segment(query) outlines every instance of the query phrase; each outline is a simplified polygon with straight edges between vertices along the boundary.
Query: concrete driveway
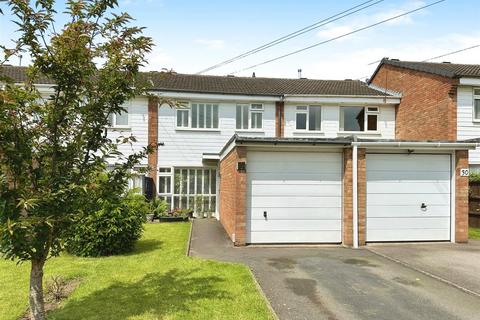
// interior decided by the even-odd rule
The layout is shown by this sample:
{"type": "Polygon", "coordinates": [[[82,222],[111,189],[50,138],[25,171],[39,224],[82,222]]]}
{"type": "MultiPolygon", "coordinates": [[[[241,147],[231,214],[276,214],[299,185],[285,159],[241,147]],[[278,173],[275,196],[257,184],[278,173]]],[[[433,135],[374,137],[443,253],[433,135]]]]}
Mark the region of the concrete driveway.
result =
{"type": "MultiPolygon", "coordinates": [[[[270,247],[254,247],[234,248],[218,222],[214,220],[198,220],[194,222],[190,255],[219,260],[245,263],[250,267],[273,308],[280,319],[476,319],[480,318],[480,298],[419,271],[380,255],[386,255],[396,251],[397,246],[374,246],[379,255],[366,249],[356,250],[339,247],[316,247],[300,248],[270,247]]],[[[466,246],[458,246],[467,261],[469,255],[474,254],[478,262],[478,253],[466,246]]],[[[457,252],[455,245],[442,245],[451,250],[457,252]]],[[[458,273],[462,272],[458,266],[458,273]]]]}

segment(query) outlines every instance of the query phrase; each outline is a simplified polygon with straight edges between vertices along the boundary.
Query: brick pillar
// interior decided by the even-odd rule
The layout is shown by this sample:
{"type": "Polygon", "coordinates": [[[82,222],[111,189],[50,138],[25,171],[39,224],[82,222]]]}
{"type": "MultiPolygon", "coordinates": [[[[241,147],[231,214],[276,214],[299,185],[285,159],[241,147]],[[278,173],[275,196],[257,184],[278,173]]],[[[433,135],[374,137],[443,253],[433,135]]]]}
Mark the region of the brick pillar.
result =
{"type": "Polygon", "coordinates": [[[276,101],[275,104],[276,110],[275,119],[276,133],[276,137],[283,137],[284,135],[284,121],[285,123],[284,114],[284,102],[282,101],[276,101]]]}
{"type": "Polygon", "coordinates": [[[366,241],[366,150],[362,148],[358,148],[357,179],[357,196],[358,200],[357,204],[358,208],[358,233],[359,245],[365,245],[366,241]]]}
{"type": "Polygon", "coordinates": [[[353,199],[352,194],[353,190],[352,177],[352,148],[345,148],[343,151],[343,203],[343,213],[342,244],[346,246],[353,246],[353,199]]]}
{"type": "MultiPolygon", "coordinates": [[[[153,97],[149,97],[148,100],[148,145],[154,147],[155,151],[148,155],[148,163],[149,169],[148,176],[152,178],[154,183],[155,190],[157,190],[157,175],[158,153],[158,100],[153,97]]],[[[154,194],[156,195],[156,191],[154,194]]]]}
{"type": "MultiPolygon", "coordinates": [[[[246,244],[246,212],[247,210],[246,205],[247,183],[247,173],[236,170],[236,185],[235,208],[235,246],[242,246],[246,244]]],[[[236,147],[237,155],[237,162],[246,162],[246,156],[247,154],[246,147],[236,147]]],[[[247,172],[248,170],[248,164],[247,166],[247,172]]]]}
{"type": "Polygon", "coordinates": [[[455,228],[455,239],[457,243],[464,243],[468,242],[468,216],[469,206],[468,204],[469,198],[468,194],[469,190],[469,182],[468,177],[460,177],[460,169],[469,167],[468,160],[468,150],[458,150],[455,154],[455,228]]]}

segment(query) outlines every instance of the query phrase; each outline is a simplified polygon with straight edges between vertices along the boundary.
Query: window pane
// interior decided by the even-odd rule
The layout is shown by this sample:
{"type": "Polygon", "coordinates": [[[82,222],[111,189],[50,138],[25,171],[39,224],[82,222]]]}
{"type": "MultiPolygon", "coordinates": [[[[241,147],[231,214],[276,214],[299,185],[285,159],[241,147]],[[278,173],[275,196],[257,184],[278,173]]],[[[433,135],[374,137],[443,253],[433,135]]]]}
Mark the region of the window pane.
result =
{"type": "Polygon", "coordinates": [[[180,127],[188,127],[188,110],[177,110],[177,126],[180,127]]]}
{"type": "Polygon", "coordinates": [[[252,110],[263,110],[263,105],[261,104],[252,104],[251,107],[252,110]]]}
{"type": "Polygon", "coordinates": [[[216,197],[214,196],[211,197],[210,206],[210,212],[215,212],[216,210],[216,197]]]}
{"type": "Polygon", "coordinates": [[[364,107],[341,107],[341,131],[364,131],[364,107]]]}
{"type": "Polygon", "coordinates": [[[182,171],[182,175],[181,180],[182,178],[181,194],[186,194],[188,191],[187,187],[188,181],[188,171],[187,169],[183,169],[182,171]]]}
{"type": "Polygon", "coordinates": [[[205,126],[205,105],[203,104],[199,104],[199,111],[198,122],[199,120],[198,127],[200,128],[204,128],[205,126]]]}
{"type": "Polygon", "coordinates": [[[194,210],[195,206],[195,196],[190,196],[188,202],[188,209],[194,210]]]}
{"type": "Polygon", "coordinates": [[[210,171],[211,173],[211,189],[210,193],[212,194],[216,194],[216,170],[212,170],[210,171]]]}
{"type": "Polygon", "coordinates": [[[480,89],[474,89],[474,95],[476,95],[480,96],[480,89]]]}
{"type": "Polygon", "coordinates": [[[242,109],[241,105],[237,105],[236,108],[236,129],[241,129],[242,127],[242,109]]]}
{"type": "Polygon", "coordinates": [[[195,194],[195,170],[191,169],[189,171],[189,194],[195,194]]]}
{"type": "Polygon", "coordinates": [[[171,168],[165,167],[161,167],[160,169],[159,167],[159,172],[171,172],[171,168]]]}
{"type": "Polygon", "coordinates": [[[218,115],[219,111],[218,109],[218,105],[213,105],[213,125],[212,127],[214,128],[218,128],[218,118],[219,120],[218,115]]]}
{"type": "Polygon", "coordinates": [[[309,111],[309,130],[313,130],[317,131],[321,130],[321,107],[319,106],[310,106],[309,111]]]}
{"type": "Polygon", "coordinates": [[[474,105],[475,119],[480,119],[480,99],[475,99],[474,101],[474,105]]]}
{"type": "Polygon", "coordinates": [[[123,112],[119,114],[116,114],[116,121],[115,125],[120,126],[124,126],[128,125],[128,114],[127,112],[123,112]]]}
{"type": "Polygon", "coordinates": [[[210,181],[209,170],[204,170],[204,187],[203,192],[206,194],[208,194],[210,190],[210,181]]]}
{"type": "Polygon", "coordinates": [[[367,130],[370,131],[376,131],[377,129],[377,115],[375,115],[369,114],[367,117],[367,130]]]}
{"type": "Polygon", "coordinates": [[[306,129],[306,125],[307,115],[306,113],[297,113],[296,116],[296,129],[298,130],[302,130],[306,129]]]}
{"type": "Polygon", "coordinates": [[[243,108],[242,112],[242,129],[248,129],[248,115],[249,111],[248,109],[248,105],[245,105],[241,107],[243,108]]]}
{"type": "Polygon", "coordinates": [[[203,179],[202,178],[203,176],[202,171],[204,170],[197,170],[197,183],[196,194],[202,194],[203,179]]]}
{"type": "Polygon", "coordinates": [[[112,112],[110,115],[109,113],[108,120],[108,125],[112,127],[115,125],[114,120],[114,115],[112,112]]]}
{"type": "Polygon", "coordinates": [[[211,128],[212,126],[212,106],[211,104],[207,104],[206,107],[206,128],[211,128]]]}
{"type": "Polygon", "coordinates": [[[191,108],[192,116],[192,122],[191,124],[192,128],[197,128],[198,126],[197,121],[198,123],[198,119],[197,115],[198,111],[197,112],[198,108],[197,104],[192,104],[192,110],[191,108]]]}
{"type": "Polygon", "coordinates": [[[179,198],[178,196],[174,196],[174,201],[173,205],[174,209],[178,208],[180,207],[179,198]]]}
{"type": "Polygon", "coordinates": [[[181,209],[187,209],[188,207],[188,197],[186,196],[182,196],[181,199],[181,209]]]}
{"type": "Polygon", "coordinates": [[[180,194],[181,178],[181,174],[179,169],[175,169],[174,180],[174,193],[176,194],[180,194]]]}
{"type": "Polygon", "coordinates": [[[264,114],[256,112],[252,112],[251,115],[251,128],[254,129],[261,129],[262,127],[262,115],[264,114]]]}
{"type": "Polygon", "coordinates": [[[158,192],[161,194],[166,193],[166,178],[168,177],[159,177],[159,188],[158,192]]]}

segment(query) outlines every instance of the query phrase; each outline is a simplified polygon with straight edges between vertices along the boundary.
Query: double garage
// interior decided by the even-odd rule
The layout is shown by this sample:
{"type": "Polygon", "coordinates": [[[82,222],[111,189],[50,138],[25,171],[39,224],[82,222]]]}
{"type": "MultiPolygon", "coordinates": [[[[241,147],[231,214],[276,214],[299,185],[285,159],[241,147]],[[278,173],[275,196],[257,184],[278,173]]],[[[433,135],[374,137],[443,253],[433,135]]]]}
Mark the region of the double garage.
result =
{"type": "MultiPolygon", "coordinates": [[[[358,158],[357,175],[357,191],[352,190],[352,167],[345,164],[345,150],[352,150],[351,146],[335,149],[314,147],[289,150],[276,145],[272,147],[245,147],[246,177],[245,218],[245,244],[306,243],[345,243],[352,232],[365,233],[360,238],[367,242],[438,241],[455,241],[456,220],[455,215],[455,175],[457,162],[455,149],[423,147],[423,150],[402,148],[364,148],[362,157],[358,158]],[[352,197],[355,193],[359,203],[353,208],[345,201],[345,197],[352,197]],[[350,219],[359,223],[359,228],[352,227],[350,219]],[[357,213],[357,221],[353,216],[357,213]]],[[[456,215],[467,215],[464,209],[456,215]]],[[[469,162],[463,159],[460,164],[469,162]]]]}

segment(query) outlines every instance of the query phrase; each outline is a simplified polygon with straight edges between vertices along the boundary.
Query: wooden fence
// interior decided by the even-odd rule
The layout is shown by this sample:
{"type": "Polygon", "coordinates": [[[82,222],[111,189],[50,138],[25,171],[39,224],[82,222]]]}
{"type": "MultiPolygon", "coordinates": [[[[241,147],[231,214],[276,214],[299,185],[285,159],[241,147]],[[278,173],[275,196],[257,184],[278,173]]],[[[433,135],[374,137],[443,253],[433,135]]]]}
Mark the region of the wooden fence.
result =
{"type": "Polygon", "coordinates": [[[472,227],[480,227],[480,182],[470,182],[469,189],[469,226],[472,227]]]}

